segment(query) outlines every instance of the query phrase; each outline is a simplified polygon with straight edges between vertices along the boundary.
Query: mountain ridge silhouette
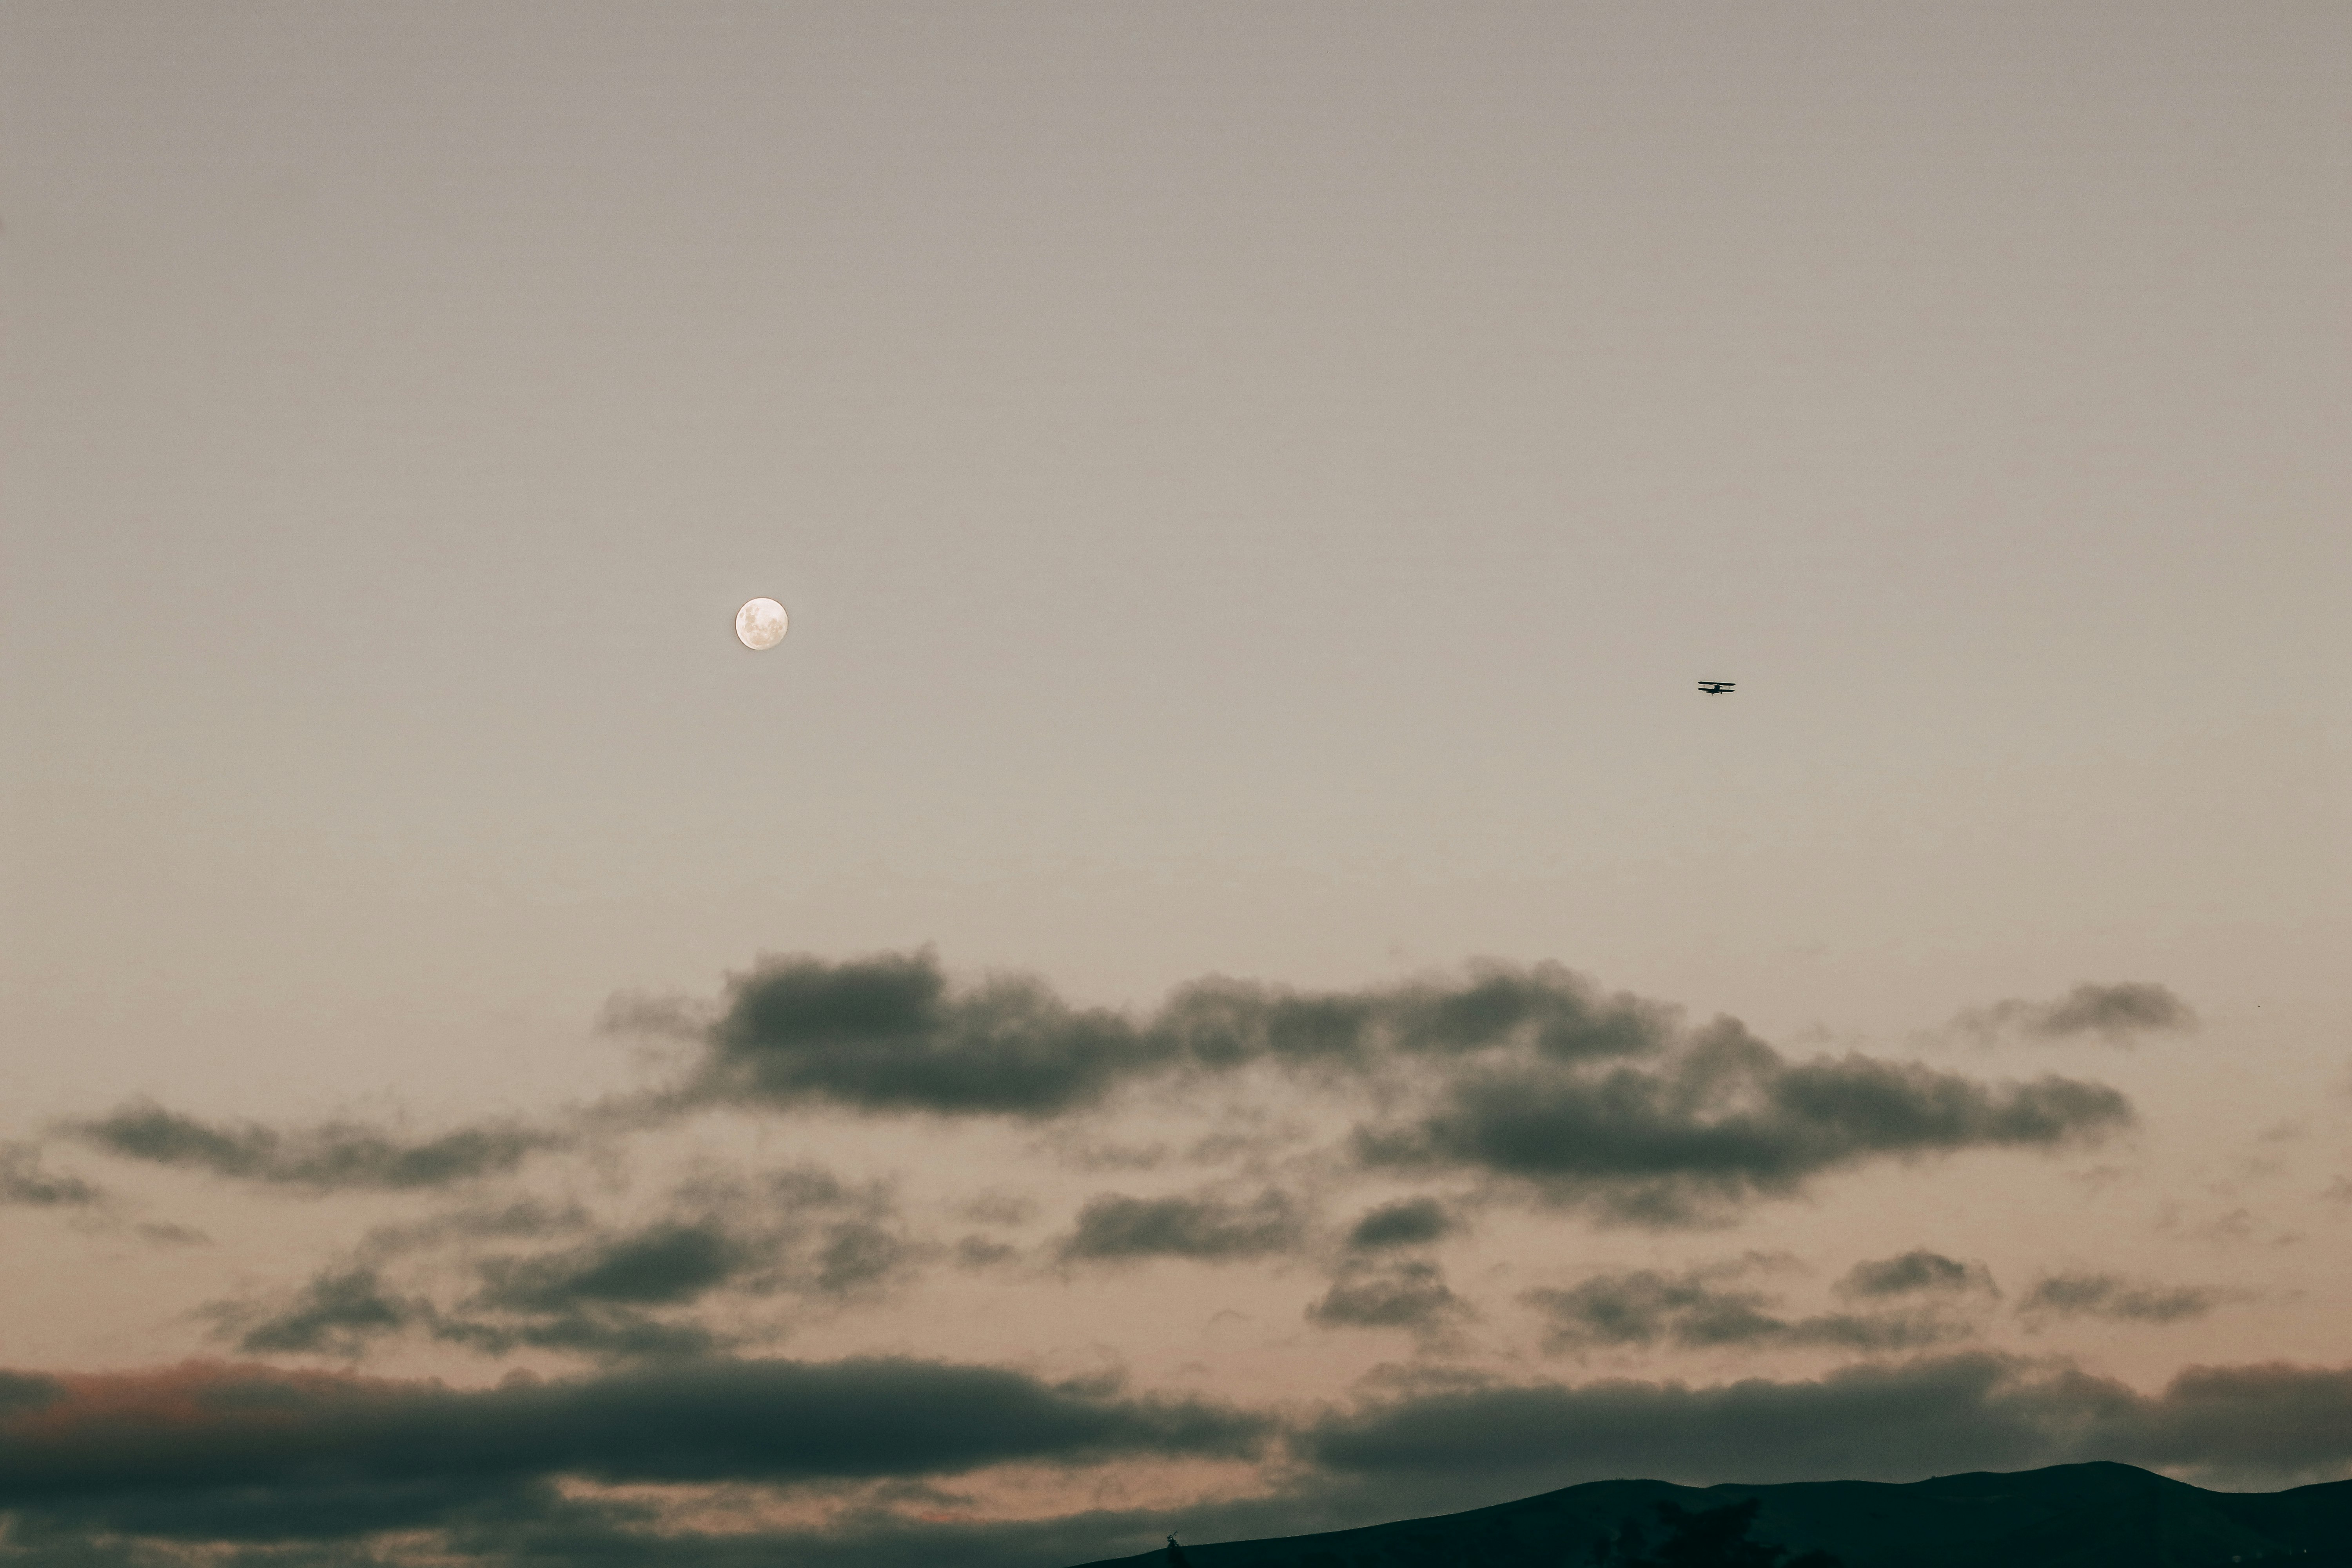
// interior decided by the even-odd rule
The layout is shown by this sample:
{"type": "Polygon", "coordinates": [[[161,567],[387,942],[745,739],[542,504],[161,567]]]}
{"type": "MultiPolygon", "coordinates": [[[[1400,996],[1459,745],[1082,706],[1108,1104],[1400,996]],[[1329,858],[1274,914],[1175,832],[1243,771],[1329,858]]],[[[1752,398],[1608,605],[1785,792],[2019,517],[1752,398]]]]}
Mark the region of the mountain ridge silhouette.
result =
{"type": "MultiPolygon", "coordinates": [[[[1753,1540],[1794,1552],[1826,1552],[1846,1568],[2352,1568],[2352,1479],[2265,1493],[2212,1491],[2128,1465],[2099,1460],[2017,1472],[1969,1472],[1913,1482],[1831,1481],[1690,1487],[1646,1479],[1595,1481],[1463,1512],[1307,1535],[1183,1546],[1190,1568],[1594,1568],[1629,1521],[1655,1534],[1661,1502],[1696,1511],[1758,1500],[1753,1540]]],[[[1164,1568],[1168,1553],[1159,1550],[1082,1564],[1078,1568],[1164,1568]]]]}

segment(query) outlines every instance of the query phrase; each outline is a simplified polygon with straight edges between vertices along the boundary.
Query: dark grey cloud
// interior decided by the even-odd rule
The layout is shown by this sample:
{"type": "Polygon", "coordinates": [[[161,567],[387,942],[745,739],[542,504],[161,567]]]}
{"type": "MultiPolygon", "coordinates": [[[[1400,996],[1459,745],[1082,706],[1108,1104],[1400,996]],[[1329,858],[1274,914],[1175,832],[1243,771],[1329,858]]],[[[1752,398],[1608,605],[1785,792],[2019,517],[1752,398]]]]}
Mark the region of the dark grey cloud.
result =
{"type": "Polygon", "coordinates": [[[1157,1257],[1176,1257],[1212,1261],[1244,1259],[1295,1250],[1305,1234],[1304,1215],[1293,1198],[1271,1188],[1245,1205],[1205,1194],[1144,1199],[1108,1194],[1090,1200],[1081,1210],[1073,1233],[1058,1244],[1058,1255],[1066,1261],[1121,1261],[1157,1257]]]}
{"type": "Polygon", "coordinates": [[[1274,1428],[1268,1418],[1205,1401],[1131,1395],[1108,1379],[1053,1382],[1007,1369],[893,1358],[831,1362],[718,1361],[551,1383],[515,1380],[475,1392],[196,1363],[163,1373],[68,1380],[16,1379],[26,1391],[0,1429],[0,1508],[40,1510],[73,1503],[139,1511],[154,1534],[185,1534],[167,1522],[175,1505],[202,1531],[220,1528],[214,1503],[274,1497],[278,1513],[302,1509],[306,1494],[366,1489],[417,1500],[418,1521],[438,1518],[452,1486],[475,1503],[491,1485],[513,1493],[562,1477],[605,1483],[741,1481],[792,1486],[886,1478],[947,1477],[1008,1461],[1080,1466],[1133,1456],[1246,1458],[1258,1452],[1274,1428]]]}
{"type": "Polygon", "coordinates": [[[706,1043],[709,1054],[686,1097],[827,1102],[869,1110],[1053,1117],[1093,1105],[1124,1083],[1176,1072],[1226,1073],[1265,1061],[1303,1071],[1355,1068],[1383,1058],[1443,1059],[1511,1046],[1549,1060],[1592,1060],[1643,1053],[1671,1032],[1672,1010],[1622,995],[1609,998],[1559,966],[1477,968],[1460,984],[1423,983],[1321,995],[1218,978],[1181,987],[1150,1018],[1069,1006],[1035,979],[1002,977],[957,991],[929,951],[835,963],[806,956],[775,959],[731,980],[724,1010],[709,1023],[692,1005],[631,999],[607,1008],[614,1027],[687,1034],[706,1043]]]}
{"type": "Polygon", "coordinates": [[[65,1396],[64,1385],[54,1377],[45,1374],[0,1371],[0,1420],[47,1407],[65,1396]]]}
{"type": "Polygon", "coordinates": [[[1915,1249],[1890,1258],[1856,1262],[1834,1287],[1842,1296],[1868,1299],[1924,1293],[1936,1295],[1999,1294],[1989,1270],[1982,1263],[1964,1262],[1925,1249],[1915,1249]]]}
{"type": "Polygon", "coordinates": [[[1604,1218],[1648,1226],[1694,1223],[1748,1197],[1793,1194],[1808,1177],[1875,1157],[1905,1158],[1983,1147],[2053,1148],[2095,1138],[2130,1122],[2129,1102],[2107,1087],[2053,1076],[1990,1087],[1950,1073],[1853,1055],[1792,1064],[1732,1020],[1720,1020],[1654,1066],[1512,1063],[1455,1076],[1426,1115],[1359,1131],[1358,1152],[1369,1165],[1473,1168],[1528,1184],[1552,1201],[1587,1204],[1604,1218]]]}
{"type": "Polygon", "coordinates": [[[361,1124],[339,1122],[288,1131],[256,1123],[212,1124],[143,1101],[125,1105],[103,1119],[77,1124],[70,1131],[99,1148],[121,1157],[251,1181],[318,1189],[411,1189],[441,1187],[510,1171],[534,1152],[572,1147],[574,1138],[562,1131],[512,1121],[483,1124],[418,1141],[361,1124]]]}
{"type": "Polygon", "coordinates": [[[1694,1270],[1678,1276],[1645,1269],[1600,1275],[1566,1289],[1541,1288],[1526,1292],[1522,1299],[1541,1312],[1549,1323],[1548,1348],[1557,1350],[1678,1343],[1701,1346],[1748,1341],[1781,1325],[1762,1310],[1769,1299],[1764,1292],[1732,1289],[1721,1284],[1726,1269],[1694,1270]]]}
{"type": "Polygon", "coordinates": [[[569,1353],[604,1363],[704,1360],[740,1346],[743,1337],[723,1332],[691,1319],[667,1318],[629,1307],[583,1305],[531,1318],[435,1313],[429,1321],[433,1338],[490,1356],[503,1356],[525,1348],[569,1353]]]}
{"type": "Polygon", "coordinates": [[[362,1266],[321,1271],[279,1310],[264,1317],[216,1305],[206,1313],[236,1332],[239,1349],[251,1353],[324,1353],[352,1358],[362,1353],[369,1341],[433,1320],[431,1302],[424,1298],[404,1297],[388,1290],[375,1269],[362,1266]]]}
{"type": "Polygon", "coordinates": [[[656,1310],[686,1308],[758,1272],[764,1260],[761,1245],[710,1215],[690,1218],[667,1217],[636,1228],[599,1234],[577,1245],[528,1254],[494,1256],[477,1262],[475,1289],[447,1312],[435,1312],[429,1325],[435,1337],[496,1355],[524,1346],[576,1352],[604,1359],[708,1356],[730,1341],[699,1322],[656,1315],[656,1310]]]}
{"type": "Polygon", "coordinates": [[[561,1310],[581,1303],[667,1305],[688,1302],[749,1270],[756,1259],[751,1247],[716,1219],[691,1221],[667,1218],[636,1231],[598,1239],[582,1247],[521,1258],[497,1258],[485,1264],[478,1300],[488,1306],[529,1313],[561,1310]]]}
{"type": "Polygon", "coordinates": [[[2230,1298],[2229,1292],[2213,1289],[2168,1286],[2107,1274],[2070,1273],[2044,1277],[2019,1300],[2018,1315],[2032,1318],[2094,1317],[2119,1321],[2162,1324],[2201,1317],[2230,1298]]]}
{"type": "Polygon", "coordinates": [[[665,1321],[632,1306],[572,1303],[556,1310],[525,1315],[493,1315],[465,1308],[446,1310],[425,1294],[404,1294],[389,1288],[376,1269],[362,1266],[331,1268],[316,1275],[289,1299],[267,1310],[243,1301],[215,1302],[204,1310],[241,1352],[253,1354],[318,1354],[357,1360],[380,1340],[415,1331],[485,1354],[504,1355],[520,1348],[555,1350],[607,1361],[708,1356],[722,1346],[722,1337],[697,1324],[665,1321]]]}
{"type": "Polygon", "coordinates": [[[1974,1326],[1947,1313],[1920,1310],[1786,1317],[1778,1313],[1776,1296],[1740,1283],[1757,1266],[1742,1261],[1672,1274],[1648,1269],[1601,1274],[1567,1289],[1538,1289],[1523,1296],[1547,1321],[1546,1350],[1554,1352],[1668,1344],[1690,1350],[1734,1346],[1823,1346],[1870,1352],[1915,1350],[1971,1335],[1974,1326]]]}
{"type": "Polygon", "coordinates": [[[823,1169],[800,1166],[749,1183],[702,1179],[679,1189],[670,1212],[634,1226],[605,1226],[580,1214],[526,1202],[497,1208],[468,1208],[373,1233],[350,1259],[321,1271],[291,1298],[274,1303],[220,1301],[206,1310],[226,1337],[247,1352],[358,1355],[374,1340],[414,1332],[493,1355],[529,1346],[607,1359],[703,1357],[744,1342],[696,1319],[698,1310],[719,1298],[740,1302],[783,1295],[841,1301],[887,1286],[913,1266],[923,1250],[905,1236],[890,1194],[880,1185],[851,1186],[823,1169]],[[394,1267],[416,1277],[406,1288],[386,1283],[394,1267]],[[461,1289],[443,1289],[454,1268],[461,1289]]]}
{"type": "Polygon", "coordinates": [[[1169,1048],[1114,1013],[1070,1008],[1037,981],[1001,978],[954,994],[929,951],[833,963],[811,957],[776,960],[732,981],[729,1007],[707,1036],[711,1053],[698,1087],[701,1093],[782,1101],[829,1101],[866,1110],[1051,1116],[1098,1100],[1122,1079],[1166,1063],[1169,1048]]]}
{"type": "Polygon", "coordinates": [[[79,1178],[43,1172],[39,1146],[26,1142],[0,1142],[0,1204],[44,1207],[86,1207],[104,1201],[102,1191],[79,1178]]]}
{"type": "Polygon", "coordinates": [[[1426,1244],[1438,1240],[1456,1228],[1456,1222],[1442,1202],[1423,1195],[1381,1205],[1365,1213],[1349,1230],[1346,1244],[1355,1250],[1374,1250],[1426,1244]]]}
{"type": "Polygon", "coordinates": [[[1272,1068],[1372,1104],[1423,1106],[1356,1129],[1351,1152],[1373,1166],[1467,1169],[1633,1224],[1685,1224],[1708,1219],[1755,1197],[1791,1195],[1816,1175],[1864,1162],[1989,1147],[2047,1148],[2096,1137],[2130,1121],[2128,1102],[2105,1086],[2055,1077],[1991,1086],[1921,1066],[1853,1056],[1791,1062],[1728,1019],[1688,1032],[1670,1007],[1601,992],[1559,966],[1475,965],[1461,978],[1316,994],[1218,978],[1181,987],[1147,1018],[1069,1006],[1036,980],[999,978],[958,990],[929,951],[835,963],[807,957],[775,960],[734,979],[715,1021],[688,1007],[629,1006],[616,1016],[688,1033],[705,1053],[670,1104],[680,1109],[710,1102],[835,1105],[863,1111],[1064,1118],[1098,1106],[1121,1087],[1272,1068]]]}
{"type": "Polygon", "coordinates": [[[1327,1469],[1400,1485],[1418,1479],[1474,1479],[1494,1498],[1602,1477],[1641,1476],[1699,1483],[1831,1479],[1907,1479],[1969,1469],[2005,1469],[2100,1458],[2193,1473],[2213,1482],[2271,1486],[2339,1473],[2352,1459],[2352,1370],[2276,1365],[2190,1370],[2153,1395],[2058,1364],[1976,1352],[1899,1363],[1853,1365],[1811,1381],[1747,1380],[1711,1386],[1625,1380],[1568,1384],[1405,1387],[1312,1423],[1296,1439],[1302,1456],[1327,1469]]]}
{"type": "Polygon", "coordinates": [[[1971,1354],[1844,1369],[1816,1379],[1699,1385],[1629,1380],[1511,1385],[1429,1371],[1376,1380],[1357,1403],[1289,1426],[1284,1487],[1265,1496],[1166,1512],[1098,1512],[975,1525],[910,1519],[892,1500],[929,1513],[940,1482],[999,1462],[1074,1467],[1122,1458],[1251,1458],[1285,1431],[1269,1416],[1213,1403],[1137,1396],[1105,1380],[1055,1383],[1003,1369],[889,1359],[823,1363],[723,1361],[474,1391],[213,1365],[100,1378],[0,1373],[0,1493],[11,1549],[44,1564],[152,1562],[154,1550],[256,1551],[300,1565],[377,1562],[380,1543],[482,1568],[526,1563],[907,1568],[945,1561],[982,1568],[1090,1560],[1135,1550],[1172,1524],[1203,1536],[1261,1537],[1497,1501],[1583,1480],[1633,1474],[1685,1482],[1881,1479],[2109,1458],[2252,1489],[2335,1473],[2352,1461],[2352,1369],[2263,1365],[2197,1369],[2151,1394],[2048,1361],[1971,1354]],[[572,1482],[735,1484],[869,1499],[817,1528],[718,1532],[672,1529],[648,1494],[580,1495],[572,1482]]]}
{"type": "Polygon", "coordinates": [[[1304,994],[1260,984],[1213,978],[1179,989],[1152,1022],[1151,1031],[1171,1039],[1181,1058],[1213,1068],[1272,1060],[1289,1064],[1360,1068],[1383,1056],[1444,1060],[1507,1047],[1552,1061],[1594,1061],[1641,1056],[1657,1050],[1674,1033],[1675,1010],[1622,994],[1608,996],[1561,966],[1548,963],[1523,968],[1483,963],[1458,983],[1418,982],[1348,993],[1304,994]]]}
{"type": "Polygon", "coordinates": [[[1356,1260],[1345,1266],[1324,1296],[1306,1309],[1308,1321],[1328,1327],[1403,1328],[1425,1333],[1440,1331],[1472,1313],[1468,1304],[1450,1289],[1438,1265],[1425,1260],[1405,1259],[1377,1262],[1356,1260]]]}
{"type": "Polygon", "coordinates": [[[2043,1003],[2011,998],[1962,1013],[1953,1027],[1985,1040],[2011,1034],[2050,1040],[2093,1034],[2113,1044],[2129,1044],[2144,1033],[2192,1031],[2199,1025],[2195,1012],[2173,992],[2161,984],[2142,982],[2105,984],[2080,984],[2062,997],[2043,1003]]]}
{"type": "MultiPolygon", "coordinates": [[[[425,1528],[435,1561],[499,1568],[1037,1568],[1121,1554],[1159,1540],[1168,1518],[1163,1510],[1095,1510],[1045,1519],[981,1522],[946,1521],[910,1507],[851,1510],[832,1527],[678,1531],[640,1500],[608,1496],[569,1495],[548,1484],[457,1478],[404,1484],[366,1481],[242,1492],[164,1493],[62,1502],[16,1515],[8,1544],[24,1562],[44,1568],[158,1568],[158,1563],[197,1561],[227,1568],[372,1568],[415,1561],[415,1535],[380,1545],[371,1537],[425,1528]]],[[[1226,1507],[1209,1516],[1250,1518],[1250,1511],[1226,1507]]]]}

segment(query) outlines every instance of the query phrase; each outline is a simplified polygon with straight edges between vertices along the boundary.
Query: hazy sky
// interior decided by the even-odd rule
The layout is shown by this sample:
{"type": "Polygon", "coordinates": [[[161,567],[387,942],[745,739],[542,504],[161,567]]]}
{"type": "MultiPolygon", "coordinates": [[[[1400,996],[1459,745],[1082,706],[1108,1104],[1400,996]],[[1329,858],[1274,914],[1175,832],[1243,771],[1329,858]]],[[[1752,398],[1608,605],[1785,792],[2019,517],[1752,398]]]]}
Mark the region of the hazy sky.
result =
{"type": "Polygon", "coordinates": [[[0,933],[0,1506],[25,1562],[959,1563],[1048,1568],[1153,1543],[1358,1524],[1615,1475],[1756,1481],[2119,1459],[2241,1488],[2352,1476],[2352,11],[2340,5],[140,5],[16,0],[0,10],[6,930],[0,933]],[[755,595],[790,608],[785,643],[749,654],[730,619],[755,595]]]}

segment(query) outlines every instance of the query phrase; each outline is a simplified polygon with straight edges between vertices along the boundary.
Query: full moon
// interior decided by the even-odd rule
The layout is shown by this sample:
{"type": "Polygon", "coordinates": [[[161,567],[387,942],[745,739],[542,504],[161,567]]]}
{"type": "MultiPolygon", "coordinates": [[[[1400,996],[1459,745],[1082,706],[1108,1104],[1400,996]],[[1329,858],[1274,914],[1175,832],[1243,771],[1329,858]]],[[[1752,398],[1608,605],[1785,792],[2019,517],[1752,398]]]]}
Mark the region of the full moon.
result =
{"type": "Polygon", "coordinates": [[[788,620],[785,609],[774,600],[763,597],[751,599],[740,609],[735,621],[736,635],[747,648],[763,650],[773,647],[786,636],[788,620]]]}

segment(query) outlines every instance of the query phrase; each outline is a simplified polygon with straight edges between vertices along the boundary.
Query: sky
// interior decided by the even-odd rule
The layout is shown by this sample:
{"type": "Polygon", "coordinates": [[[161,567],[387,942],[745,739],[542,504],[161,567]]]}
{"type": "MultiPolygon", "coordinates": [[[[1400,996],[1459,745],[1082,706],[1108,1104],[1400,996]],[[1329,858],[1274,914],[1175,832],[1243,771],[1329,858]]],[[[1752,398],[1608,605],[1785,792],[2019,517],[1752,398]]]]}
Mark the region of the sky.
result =
{"type": "Polygon", "coordinates": [[[2352,12],[2335,3],[1988,5],[133,5],[18,0],[0,11],[0,1561],[43,1568],[623,1564],[1025,1567],[1469,1508],[1591,1479],[1891,1480],[2100,1458],[2241,1490],[2352,1477],[2352,12]],[[748,652],[731,619],[755,595],[789,608],[782,645],[748,652]]]}

